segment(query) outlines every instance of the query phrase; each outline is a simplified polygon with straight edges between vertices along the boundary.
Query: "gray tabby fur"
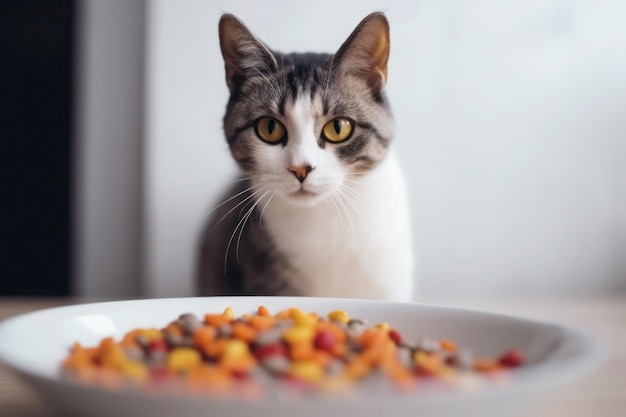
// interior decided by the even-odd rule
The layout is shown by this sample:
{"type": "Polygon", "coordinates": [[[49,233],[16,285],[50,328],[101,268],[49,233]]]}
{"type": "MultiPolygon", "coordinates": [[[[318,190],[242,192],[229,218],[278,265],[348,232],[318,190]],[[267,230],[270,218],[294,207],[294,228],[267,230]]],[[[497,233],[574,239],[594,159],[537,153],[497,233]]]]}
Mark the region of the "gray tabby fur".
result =
{"type": "MultiPolygon", "coordinates": [[[[242,58],[236,62],[225,61],[230,96],[223,121],[224,131],[231,152],[241,171],[241,177],[225,194],[223,200],[229,200],[215,209],[207,223],[202,239],[197,292],[201,295],[302,295],[293,284],[298,278],[289,258],[279,252],[268,231],[263,229],[261,215],[264,205],[260,204],[253,209],[239,237],[238,225],[259,195],[254,195],[251,179],[257,176],[255,150],[260,146],[282,146],[263,143],[255,136],[254,125],[256,120],[264,116],[284,116],[286,107],[305,96],[310,101],[317,116],[315,129],[320,131],[327,115],[349,115],[356,125],[353,135],[348,141],[330,146],[320,137],[318,144],[320,148],[335,153],[347,171],[364,174],[378,166],[385,157],[393,132],[393,122],[389,104],[382,87],[386,73],[372,74],[358,65],[360,61],[353,56],[366,54],[360,44],[362,40],[361,28],[371,19],[386,20],[379,12],[365,18],[336,54],[282,53],[272,51],[250,33],[234,16],[225,15],[220,23],[220,34],[223,52],[226,58],[229,48],[237,48],[242,58]],[[223,33],[225,23],[238,30],[237,36],[229,41],[223,33]]],[[[327,254],[317,254],[322,262],[327,254]]]]}

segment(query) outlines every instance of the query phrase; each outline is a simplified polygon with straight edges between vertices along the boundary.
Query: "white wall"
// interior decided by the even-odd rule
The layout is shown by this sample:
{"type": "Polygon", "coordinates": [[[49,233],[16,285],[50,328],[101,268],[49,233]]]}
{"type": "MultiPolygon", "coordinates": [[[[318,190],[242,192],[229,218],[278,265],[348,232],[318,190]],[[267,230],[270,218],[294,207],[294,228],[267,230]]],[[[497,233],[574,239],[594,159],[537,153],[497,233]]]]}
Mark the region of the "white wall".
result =
{"type": "Polygon", "coordinates": [[[626,3],[619,1],[452,1],[424,0],[419,2],[255,1],[180,1],[156,0],[149,3],[147,56],[144,257],[147,296],[191,295],[197,243],[203,221],[235,170],[220,128],[227,97],[216,26],[222,12],[236,13],[270,46],[280,51],[335,51],[362,17],[374,10],[385,10],[391,23],[392,39],[388,92],[398,121],[395,144],[401,155],[411,191],[420,291],[426,294],[572,293],[626,289],[626,148],[626,120],[623,115],[626,104],[626,33],[618,16],[626,11],[626,3]]]}
{"type": "Polygon", "coordinates": [[[141,257],[142,179],[143,93],[145,36],[144,25],[146,8],[143,1],[111,1],[85,0],[79,4],[77,35],[75,116],[76,122],[74,140],[74,180],[73,291],[81,296],[138,296],[140,292],[141,257]]]}

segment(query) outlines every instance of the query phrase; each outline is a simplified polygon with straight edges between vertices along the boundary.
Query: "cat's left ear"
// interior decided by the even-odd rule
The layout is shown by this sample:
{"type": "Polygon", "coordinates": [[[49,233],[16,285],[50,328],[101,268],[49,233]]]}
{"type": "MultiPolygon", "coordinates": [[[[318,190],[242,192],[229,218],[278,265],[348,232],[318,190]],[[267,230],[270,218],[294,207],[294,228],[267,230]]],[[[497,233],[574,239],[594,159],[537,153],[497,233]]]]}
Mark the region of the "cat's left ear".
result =
{"type": "Polygon", "coordinates": [[[390,49],[389,25],[384,13],[376,12],[364,18],[341,47],[335,56],[334,64],[338,70],[365,77],[371,88],[378,90],[382,90],[387,80],[387,66],[390,49]]]}
{"type": "Polygon", "coordinates": [[[226,78],[229,89],[232,91],[238,83],[250,73],[255,71],[264,72],[270,69],[275,69],[277,65],[277,61],[271,51],[255,36],[251,32],[238,18],[230,14],[224,14],[221,18],[219,24],[219,36],[221,51],[225,62],[226,78]]]}

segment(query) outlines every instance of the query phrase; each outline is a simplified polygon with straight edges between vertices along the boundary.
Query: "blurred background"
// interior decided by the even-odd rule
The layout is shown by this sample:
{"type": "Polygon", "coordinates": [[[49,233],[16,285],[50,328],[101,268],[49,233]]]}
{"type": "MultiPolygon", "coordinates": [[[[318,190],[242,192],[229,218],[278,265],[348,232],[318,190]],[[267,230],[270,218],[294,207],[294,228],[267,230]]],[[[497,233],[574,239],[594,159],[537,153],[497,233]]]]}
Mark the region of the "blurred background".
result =
{"type": "Polygon", "coordinates": [[[238,15],[269,46],[280,51],[335,52],[363,17],[376,9],[387,13],[392,32],[388,92],[396,118],[395,143],[409,183],[419,294],[437,296],[580,295],[626,291],[626,2],[605,0],[359,1],[125,1],[2,1],[0,5],[0,141],[3,147],[0,156],[0,295],[67,295],[117,297],[156,297],[192,295],[198,241],[203,221],[235,172],[220,126],[228,94],[217,36],[217,22],[224,11],[238,15]]]}

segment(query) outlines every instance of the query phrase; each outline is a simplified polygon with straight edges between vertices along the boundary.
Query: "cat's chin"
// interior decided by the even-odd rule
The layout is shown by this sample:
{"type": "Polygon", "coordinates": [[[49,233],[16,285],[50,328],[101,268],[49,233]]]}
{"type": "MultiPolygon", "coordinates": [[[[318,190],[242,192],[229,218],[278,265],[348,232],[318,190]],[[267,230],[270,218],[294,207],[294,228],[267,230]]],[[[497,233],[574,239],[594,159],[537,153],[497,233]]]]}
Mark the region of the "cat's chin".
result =
{"type": "Polygon", "coordinates": [[[304,206],[312,206],[320,202],[325,198],[323,193],[315,193],[301,189],[294,192],[285,195],[286,199],[293,204],[304,206]]]}

